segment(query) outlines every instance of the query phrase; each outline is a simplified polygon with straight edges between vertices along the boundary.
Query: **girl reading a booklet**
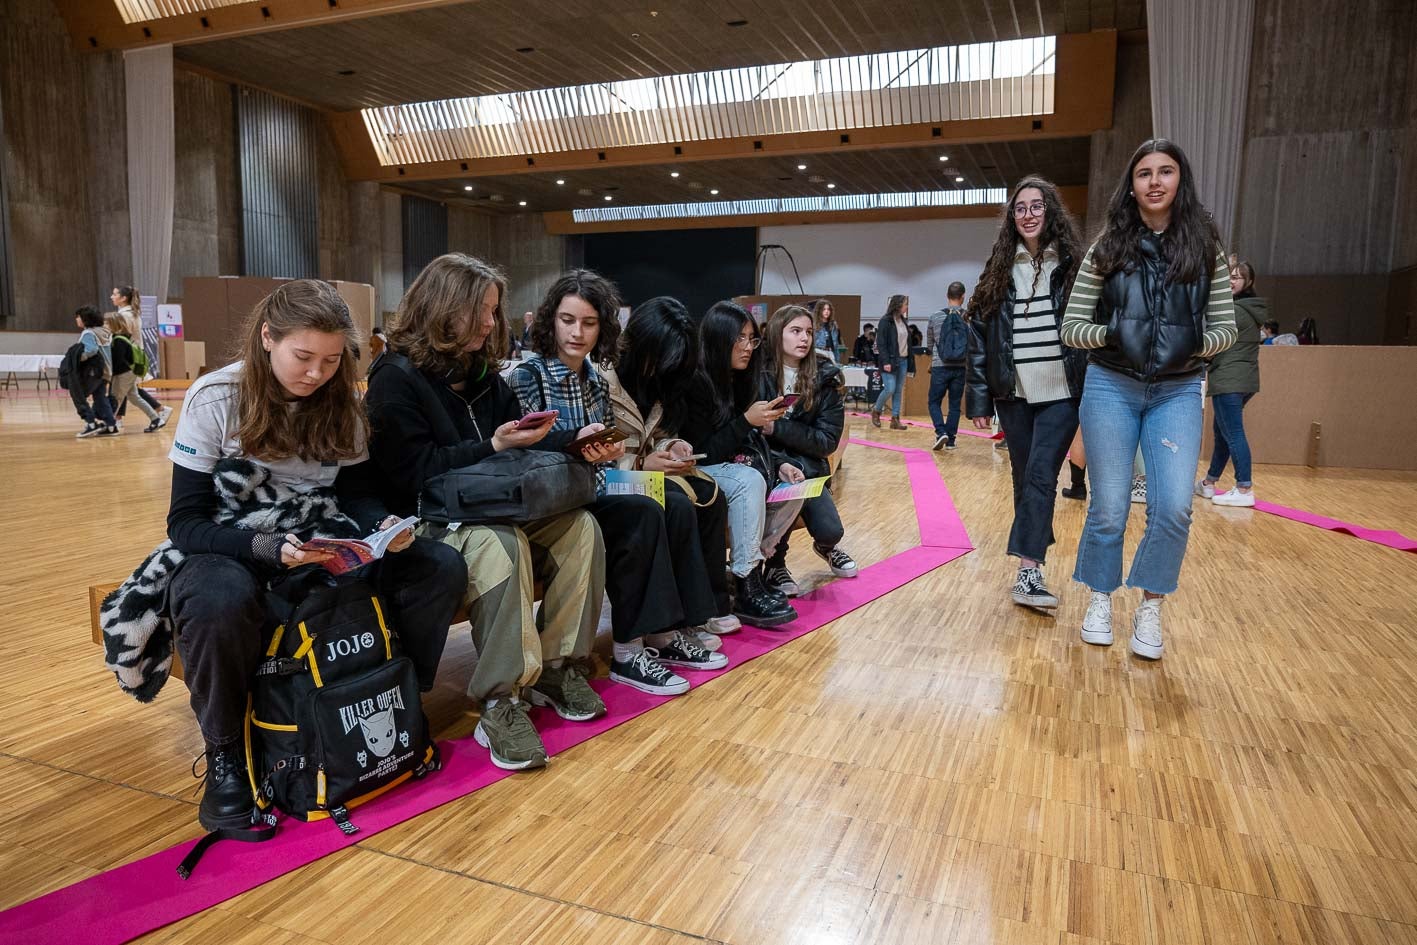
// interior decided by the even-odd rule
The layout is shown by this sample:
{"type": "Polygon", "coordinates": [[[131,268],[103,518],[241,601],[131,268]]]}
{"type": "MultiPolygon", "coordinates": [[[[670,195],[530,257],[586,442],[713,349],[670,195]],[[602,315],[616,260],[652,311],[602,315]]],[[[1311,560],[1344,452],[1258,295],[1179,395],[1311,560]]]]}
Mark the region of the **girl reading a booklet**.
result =
{"type": "MultiPolygon", "coordinates": [[[[256,305],[246,329],[242,359],[198,379],[187,392],[170,455],[174,466],[167,534],[182,557],[167,585],[166,612],[173,624],[194,711],[206,745],[207,769],[198,819],[207,830],[249,825],[254,802],[242,743],[249,682],[262,658],[262,631],[270,627],[265,595],[270,583],[293,568],[324,562],[325,555],[298,547],[313,535],[251,526],[281,509],[297,508],[312,532],[362,534],[392,523],[376,493],[366,450],[367,423],[356,393],[356,366],[350,354],[359,337],[346,304],[329,284],[313,279],[285,283],[256,305]]],[[[466,585],[466,566],[454,550],[405,532],[389,544],[387,554],[360,573],[377,591],[426,692],[431,689],[450,623],[466,585]]]]}
{"type": "Polygon", "coordinates": [[[744,622],[761,627],[777,626],[797,618],[785,595],[765,585],[762,563],[801,512],[802,499],[767,504],[767,490],[778,482],[799,482],[805,477],[801,469],[776,453],[761,433],[762,427],[785,416],[786,408],[777,400],[756,397],[761,363],[759,329],[745,309],[730,300],[713,304],[699,324],[700,360],[697,375],[688,392],[684,435],[704,457],[701,468],[715,479],[728,498],[731,566],[736,585],[735,612],[744,622]]]}
{"type": "MultiPolygon", "coordinates": [[[[704,626],[715,614],[715,600],[706,575],[693,505],[684,494],[663,489],[664,505],[648,495],[608,494],[604,478],[626,454],[625,441],[583,450],[585,459],[602,464],[598,500],[589,508],[599,524],[606,548],[606,588],[611,604],[613,647],[610,680],[659,695],[677,695],[687,691],[690,683],[673,670],[712,670],[727,666],[727,657],[707,649],[692,627],[704,626]]],[[[530,324],[528,355],[512,373],[511,382],[524,412],[557,410],[552,435],[567,438],[615,426],[608,375],[620,338],[618,293],[609,281],[589,270],[573,270],[562,275],[549,289],[530,324]]]]}
{"type": "MultiPolygon", "coordinates": [[[[839,444],[844,427],[843,375],[835,363],[813,351],[813,319],[810,311],[800,305],[786,305],[775,311],[766,324],[765,368],[760,377],[759,396],[765,400],[795,393],[798,398],[782,418],[770,421],[762,428],[770,443],[810,477],[828,477],[833,472],[829,460],[839,444]]],[[[824,490],[819,495],[805,500],[800,515],[813,541],[813,549],[837,577],[854,578],[859,572],[855,561],[839,546],[845,532],[831,494],[824,490]]],[[[800,591],[786,565],[789,534],[784,534],[764,565],[766,583],[792,598],[800,591]]]]}

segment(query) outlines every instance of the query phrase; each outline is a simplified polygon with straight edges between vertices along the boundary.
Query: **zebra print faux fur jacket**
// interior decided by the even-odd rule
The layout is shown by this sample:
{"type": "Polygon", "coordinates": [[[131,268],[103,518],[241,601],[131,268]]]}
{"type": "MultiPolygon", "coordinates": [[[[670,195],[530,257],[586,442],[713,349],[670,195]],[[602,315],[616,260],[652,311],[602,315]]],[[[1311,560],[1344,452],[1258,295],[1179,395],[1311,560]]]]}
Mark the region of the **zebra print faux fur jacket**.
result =
{"type": "MultiPolygon", "coordinates": [[[[185,556],[166,539],[140,564],[133,574],[103,600],[100,611],[106,667],[114,673],[121,688],[142,702],[153,700],[168,678],[173,657],[173,630],[166,611],[167,584],[185,556]]],[[[214,520],[220,524],[256,531],[282,533],[295,532],[340,538],[360,537],[358,525],[338,510],[332,488],[301,492],[271,483],[268,469],[244,459],[220,460],[212,472],[219,505],[214,520]]]]}

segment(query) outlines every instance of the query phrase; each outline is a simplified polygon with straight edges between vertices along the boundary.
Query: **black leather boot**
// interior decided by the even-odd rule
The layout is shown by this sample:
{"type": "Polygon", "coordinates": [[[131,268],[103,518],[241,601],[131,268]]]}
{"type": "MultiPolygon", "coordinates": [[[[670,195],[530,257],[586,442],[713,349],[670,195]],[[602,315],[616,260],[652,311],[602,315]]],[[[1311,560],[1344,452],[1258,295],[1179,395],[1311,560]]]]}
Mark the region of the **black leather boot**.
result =
{"type": "Polygon", "coordinates": [[[243,828],[251,825],[255,803],[244,755],[237,744],[226,748],[208,747],[206,753],[207,765],[203,795],[199,807],[199,823],[209,831],[229,828],[243,828]]]}
{"type": "Polygon", "coordinates": [[[1085,468],[1076,465],[1069,461],[1071,481],[1071,486],[1063,488],[1060,493],[1063,497],[1072,499],[1085,500],[1087,496],[1087,491],[1085,481],[1085,468]]]}
{"type": "Polygon", "coordinates": [[[735,577],[734,613],[743,623],[765,628],[777,626],[794,620],[798,615],[794,608],[787,602],[785,597],[769,589],[763,579],[763,570],[761,562],[745,577],[735,577]]]}

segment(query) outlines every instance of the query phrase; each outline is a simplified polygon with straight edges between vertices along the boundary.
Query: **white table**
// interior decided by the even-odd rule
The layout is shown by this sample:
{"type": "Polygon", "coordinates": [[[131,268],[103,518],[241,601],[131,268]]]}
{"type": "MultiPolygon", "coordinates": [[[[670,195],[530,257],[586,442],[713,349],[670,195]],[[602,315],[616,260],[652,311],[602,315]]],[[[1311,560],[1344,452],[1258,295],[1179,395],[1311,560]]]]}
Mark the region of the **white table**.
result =
{"type": "Polygon", "coordinates": [[[64,359],[63,355],[0,354],[0,390],[12,387],[19,388],[19,374],[34,374],[37,391],[42,381],[46,388],[51,388],[49,371],[57,372],[64,359]]]}
{"type": "Polygon", "coordinates": [[[858,366],[842,365],[841,369],[846,387],[859,387],[864,388],[868,386],[868,378],[866,368],[858,366]]]}

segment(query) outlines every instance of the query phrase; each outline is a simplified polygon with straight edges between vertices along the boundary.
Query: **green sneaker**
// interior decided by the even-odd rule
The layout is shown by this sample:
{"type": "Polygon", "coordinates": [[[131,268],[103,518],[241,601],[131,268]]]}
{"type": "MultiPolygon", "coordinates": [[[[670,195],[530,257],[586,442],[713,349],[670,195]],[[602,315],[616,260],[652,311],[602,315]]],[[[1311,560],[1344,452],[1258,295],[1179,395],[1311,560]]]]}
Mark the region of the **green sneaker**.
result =
{"type": "Polygon", "coordinates": [[[538,679],[525,693],[534,705],[552,707],[561,718],[571,721],[587,721],[604,715],[607,710],[603,701],[586,680],[590,670],[583,663],[568,661],[559,667],[544,666],[538,679]]]}
{"type": "Polygon", "coordinates": [[[479,745],[489,749],[493,765],[506,770],[522,770],[546,765],[547,755],[539,735],[529,718],[529,708],[526,702],[501,696],[492,707],[484,706],[473,736],[479,745]]]}

